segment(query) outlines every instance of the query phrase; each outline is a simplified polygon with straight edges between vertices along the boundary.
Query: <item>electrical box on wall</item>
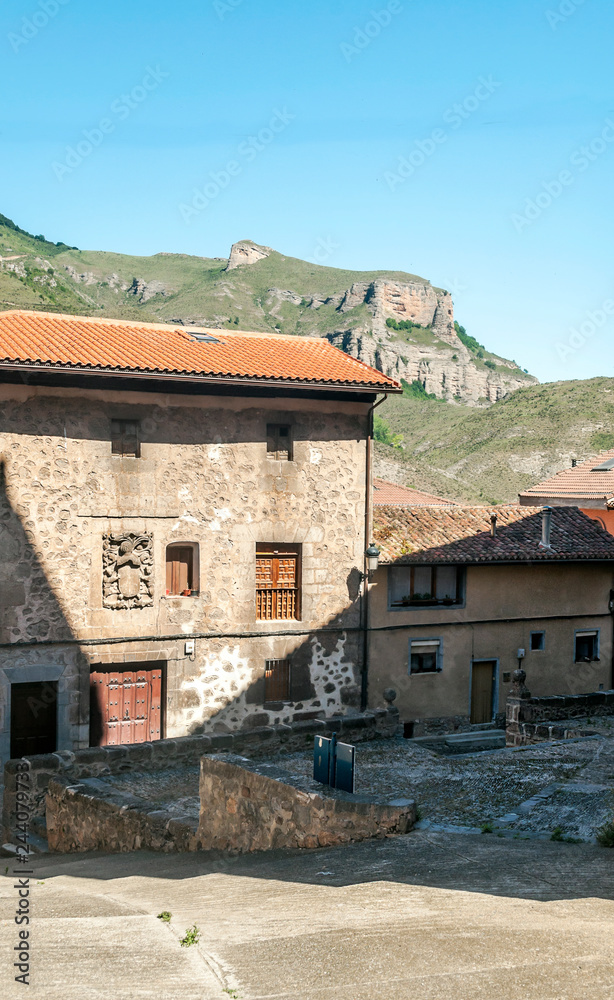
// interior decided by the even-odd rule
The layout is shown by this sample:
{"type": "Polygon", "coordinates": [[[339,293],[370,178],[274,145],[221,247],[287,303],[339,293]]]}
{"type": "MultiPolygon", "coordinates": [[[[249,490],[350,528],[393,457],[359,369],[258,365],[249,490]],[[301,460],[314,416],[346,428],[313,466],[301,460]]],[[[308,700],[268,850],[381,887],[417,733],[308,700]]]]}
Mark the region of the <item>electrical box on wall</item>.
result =
{"type": "Polygon", "coordinates": [[[194,655],[195,649],[195,644],[194,640],[190,640],[185,642],[185,655],[194,655]]]}

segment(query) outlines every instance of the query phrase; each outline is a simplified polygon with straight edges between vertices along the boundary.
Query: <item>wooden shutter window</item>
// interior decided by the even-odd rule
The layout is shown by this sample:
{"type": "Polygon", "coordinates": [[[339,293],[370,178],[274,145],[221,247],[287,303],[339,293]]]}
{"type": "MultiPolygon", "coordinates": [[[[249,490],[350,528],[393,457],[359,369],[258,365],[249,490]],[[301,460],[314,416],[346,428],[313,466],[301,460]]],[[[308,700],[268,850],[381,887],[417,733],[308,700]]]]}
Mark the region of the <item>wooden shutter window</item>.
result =
{"type": "Polygon", "coordinates": [[[257,618],[261,620],[297,620],[299,616],[298,590],[299,554],[297,549],[272,550],[264,547],[256,549],[256,578],[257,618]]]}
{"type": "Polygon", "coordinates": [[[292,438],[290,425],[276,424],[267,424],[267,457],[271,459],[292,461],[293,456],[292,451],[292,438]]]}
{"type": "Polygon", "coordinates": [[[279,702],[290,702],[290,662],[286,659],[282,660],[269,660],[265,661],[265,686],[264,703],[279,702]]]}
{"type": "Polygon", "coordinates": [[[112,419],[111,427],[112,454],[124,457],[139,457],[139,423],[135,421],[112,419]]]}
{"type": "Polygon", "coordinates": [[[175,545],[166,547],[166,595],[185,596],[195,595],[197,591],[194,586],[194,546],[175,545]]]}

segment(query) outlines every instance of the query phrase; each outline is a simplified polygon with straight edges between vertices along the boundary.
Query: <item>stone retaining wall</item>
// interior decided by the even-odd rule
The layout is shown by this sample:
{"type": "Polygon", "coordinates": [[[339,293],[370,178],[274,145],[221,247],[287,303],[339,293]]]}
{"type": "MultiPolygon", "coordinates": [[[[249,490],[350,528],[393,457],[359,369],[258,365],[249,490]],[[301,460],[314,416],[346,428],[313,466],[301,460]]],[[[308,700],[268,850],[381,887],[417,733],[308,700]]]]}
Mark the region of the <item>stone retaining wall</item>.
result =
{"type": "Polygon", "coordinates": [[[217,849],[239,853],[284,848],[313,848],[405,833],[412,829],[416,819],[416,806],[412,800],[404,799],[383,803],[371,797],[345,793],[293,777],[287,772],[272,765],[259,765],[230,755],[220,758],[204,757],[201,762],[200,794],[201,806],[198,840],[202,849],[217,849]]]}
{"type": "Polygon", "coordinates": [[[193,851],[198,848],[196,830],[185,823],[178,822],[164,809],[151,809],[146,802],[125,793],[119,794],[112,789],[104,787],[104,782],[97,779],[87,779],[75,785],[68,779],[60,777],[50,780],[46,795],[47,838],[50,850],[64,853],[94,851],[123,852],[145,849],[160,851],[193,851]]]}
{"type": "Polygon", "coordinates": [[[591,734],[592,730],[587,725],[582,726],[579,720],[614,715],[614,690],[570,696],[555,696],[531,697],[529,692],[521,693],[514,692],[508,697],[506,707],[506,746],[521,746],[549,740],[572,738],[591,734]]]}
{"type": "MultiPolygon", "coordinates": [[[[45,796],[51,780],[61,777],[74,784],[84,779],[132,771],[157,771],[171,765],[192,764],[196,766],[203,755],[209,753],[245,753],[254,756],[273,753],[277,750],[295,751],[304,748],[317,733],[335,732],[345,740],[354,743],[381,737],[388,738],[396,733],[399,722],[397,709],[392,708],[371,711],[358,715],[333,717],[325,720],[306,720],[293,724],[209,735],[197,735],[126,746],[89,748],[75,751],[59,751],[53,754],[30,756],[31,819],[35,820],[45,815],[45,796]]],[[[17,760],[8,760],[4,769],[4,793],[2,823],[2,843],[13,843],[15,829],[17,760]]]]}

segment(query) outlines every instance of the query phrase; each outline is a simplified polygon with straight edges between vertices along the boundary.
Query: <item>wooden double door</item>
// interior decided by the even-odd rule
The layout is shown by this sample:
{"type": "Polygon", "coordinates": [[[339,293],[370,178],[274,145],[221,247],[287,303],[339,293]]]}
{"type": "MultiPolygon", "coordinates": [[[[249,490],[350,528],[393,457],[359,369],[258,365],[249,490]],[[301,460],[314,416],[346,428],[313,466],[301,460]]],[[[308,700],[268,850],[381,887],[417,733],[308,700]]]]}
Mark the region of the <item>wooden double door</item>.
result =
{"type": "Polygon", "coordinates": [[[163,718],[162,703],[164,672],[163,666],[159,664],[152,668],[151,664],[141,665],[133,664],[129,670],[126,663],[119,666],[97,667],[90,675],[90,746],[125,745],[162,739],[163,718]]]}

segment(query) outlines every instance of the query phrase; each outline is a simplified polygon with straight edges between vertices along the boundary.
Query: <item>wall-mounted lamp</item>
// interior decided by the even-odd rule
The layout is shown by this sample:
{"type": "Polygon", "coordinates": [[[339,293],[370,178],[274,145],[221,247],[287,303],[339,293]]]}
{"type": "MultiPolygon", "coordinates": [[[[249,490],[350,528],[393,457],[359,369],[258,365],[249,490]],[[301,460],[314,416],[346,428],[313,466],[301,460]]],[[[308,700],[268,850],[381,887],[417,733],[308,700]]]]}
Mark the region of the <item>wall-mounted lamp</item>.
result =
{"type": "MultiPolygon", "coordinates": [[[[366,559],[367,573],[366,575],[369,580],[376,571],[379,564],[380,551],[373,541],[366,550],[364,554],[366,559]]],[[[363,582],[365,578],[365,574],[361,572],[360,577],[363,582]]]]}

